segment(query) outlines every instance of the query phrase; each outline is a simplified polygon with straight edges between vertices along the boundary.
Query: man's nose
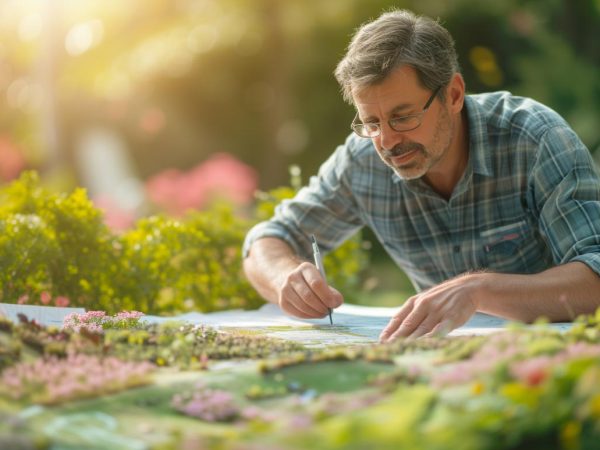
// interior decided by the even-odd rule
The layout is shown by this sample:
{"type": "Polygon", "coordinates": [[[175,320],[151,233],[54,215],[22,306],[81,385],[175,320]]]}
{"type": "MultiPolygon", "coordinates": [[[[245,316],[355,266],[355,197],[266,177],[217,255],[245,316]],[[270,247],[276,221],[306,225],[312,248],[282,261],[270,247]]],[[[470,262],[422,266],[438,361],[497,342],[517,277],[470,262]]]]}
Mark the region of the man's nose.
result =
{"type": "Polygon", "coordinates": [[[388,150],[391,149],[399,143],[401,143],[404,139],[404,132],[399,132],[392,129],[387,122],[382,122],[380,132],[379,138],[379,142],[381,147],[388,150]]]}

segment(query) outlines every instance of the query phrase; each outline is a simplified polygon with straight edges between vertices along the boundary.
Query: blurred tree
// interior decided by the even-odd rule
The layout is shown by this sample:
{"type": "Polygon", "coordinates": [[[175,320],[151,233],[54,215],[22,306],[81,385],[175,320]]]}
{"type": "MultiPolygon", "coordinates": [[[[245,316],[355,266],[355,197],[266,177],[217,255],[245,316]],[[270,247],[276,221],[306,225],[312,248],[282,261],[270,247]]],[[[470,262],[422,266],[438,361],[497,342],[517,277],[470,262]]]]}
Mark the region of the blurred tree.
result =
{"type": "Polygon", "coordinates": [[[258,169],[264,190],[287,182],[287,166],[297,162],[307,175],[315,172],[319,164],[348,133],[353,108],[343,103],[332,73],[355,27],[392,7],[405,7],[433,17],[439,17],[455,37],[469,92],[505,89],[543,101],[566,117],[593,152],[600,146],[600,132],[596,124],[600,121],[600,2],[596,0],[508,0],[501,2],[474,0],[216,0],[130,0],[126,2],[107,2],[103,0],[4,0],[0,7],[0,136],[5,136],[23,152],[30,167],[44,167],[43,157],[59,157],[51,151],[52,135],[39,126],[41,116],[54,130],[65,161],[73,163],[72,152],[84,131],[98,125],[111,128],[124,138],[144,179],[168,167],[188,169],[216,152],[230,152],[258,169]],[[45,8],[53,4],[55,41],[46,39],[42,29],[51,17],[45,8]],[[55,116],[49,115],[43,99],[55,99],[55,116]],[[54,79],[39,65],[46,56],[46,67],[54,69],[54,79]]]}

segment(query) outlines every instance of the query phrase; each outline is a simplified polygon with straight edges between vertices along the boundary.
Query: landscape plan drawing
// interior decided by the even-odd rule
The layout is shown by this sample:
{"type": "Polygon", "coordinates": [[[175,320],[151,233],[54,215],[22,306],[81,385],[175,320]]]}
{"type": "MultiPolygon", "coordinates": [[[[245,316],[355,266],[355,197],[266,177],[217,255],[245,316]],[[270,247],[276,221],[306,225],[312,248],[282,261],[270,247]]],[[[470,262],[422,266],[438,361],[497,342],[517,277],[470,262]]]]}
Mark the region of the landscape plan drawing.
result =
{"type": "MultiPolygon", "coordinates": [[[[145,316],[144,320],[151,322],[162,322],[168,320],[179,320],[189,323],[204,325],[224,330],[251,332],[277,338],[298,342],[308,347],[324,347],[328,346],[370,344],[376,343],[381,332],[398,308],[386,307],[373,307],[349,304],[344,304],[333,312],[333,325],[329,324],[328,316],[321,319],[300,319],[289,316],[282,312],[279,307],[273,304],[266,304],[254,311],[240,310],[231,310],[204,314],[195,312],[169,317],[145,316]]],[[[508,323],[506,320],[486,314],[476,313],[466,324],[452,331],[449,336],[479,335],[502,331],[508,323]]],[[[568,330],[572,323],[555,323],[546,325],[561,330],[568,330]]]]}

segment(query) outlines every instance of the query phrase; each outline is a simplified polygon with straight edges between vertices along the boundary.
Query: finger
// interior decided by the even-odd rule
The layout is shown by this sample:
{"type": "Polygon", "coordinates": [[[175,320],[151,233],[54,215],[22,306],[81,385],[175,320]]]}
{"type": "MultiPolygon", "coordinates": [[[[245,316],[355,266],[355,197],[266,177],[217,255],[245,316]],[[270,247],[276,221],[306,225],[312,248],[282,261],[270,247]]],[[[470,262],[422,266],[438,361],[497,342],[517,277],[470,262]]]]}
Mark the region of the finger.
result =
{"type": "Polygon", "coordinates": [[[416,328],[408,337],[408,339],[415,339],[419,337],[423,336],[429,333],[436,328],[443,319],[432,316],[427,316],[420,325],[419,324],[416,328]]]}
{"type": "Polygon", "coordinates": [[[422,305],[419,305],[412,309],[409,315],[405,318],[395,332],[394,332],[389,336],[388,341],[392,341],[400,337],[407,337],[410,335],[426,320],[427,316],[426,308],[422,307],[422,305]]]}
{"type": "MultiPolygon", "coordinates": [[[[311,318],[323,317],[328,311],[320,311],[312,307],[310,303],[308,303],[301,293],[298,293],[298,289],[302,288],[294,285],[300,285],[305,283],[291,282],[282,289],[282,302],[288,305],[293,305],[295,309],[300,311],[303,315],[298,317],[311,318]]],[[[303,295],[311,295],[310,291],[307,287],[303,290],[307,293],[303,295]]]]}
{"type": "Polygon", "coordinates": [[[337,308],[341,306],[344,302],[344,300],[343,296],[338,290],[331,286],[329,286],[329,289],[331,294],[329,298],[329,303],[326,304],[331,308],[337,308]]]}
{"type": "Polygon", "coordinates": [[[429,332],[423,335],[423,337],[440,337],[445,336],[456,327],[447,318],[439,323],[429,332]]]}
{"type": "Polygon", "coordinates": [[[412,296],[400,309],[392,318],[386,327],[384,328],[379,337],[379,342],[383,343],[388,341],[389,337],[395,332],[402,323],[405,318],[409,315],[413,308],[414,302],[412,296]]]}
{"type": "Polygon", "coordinates": [[[292,315],[292,316],[304,319],[308,319],[315,318],[306,314],[297,308],[292,304],[288,302],[284,303],[281,303],[280,306],[283,311],[288,314],[292,315]]]}
{"type": "MultiPolygon", "coordinates": [[[[319,302],[328,311],[329,308],[334,308],[339,306],[343,300],[341,294],[336,290],[329,286],[316,267],[311,265],[302,271],[302,275],[306,283],[310,288],[314,296],[315,300],[319,302]]],[[[316,308],[317,308],[317,304],[311,304],[316,308]]]]}
{"type": "Polygon", "coordinates": [[[300,282],[293,285],[292,287],[295,291],[300,302],[294,302],[297,307],[305,311],[310,311],[313,315],[313,317],[323,317],[328,313],[328,309],[314,293],[309,286],[307,286],[305,282],[300,282]]]}

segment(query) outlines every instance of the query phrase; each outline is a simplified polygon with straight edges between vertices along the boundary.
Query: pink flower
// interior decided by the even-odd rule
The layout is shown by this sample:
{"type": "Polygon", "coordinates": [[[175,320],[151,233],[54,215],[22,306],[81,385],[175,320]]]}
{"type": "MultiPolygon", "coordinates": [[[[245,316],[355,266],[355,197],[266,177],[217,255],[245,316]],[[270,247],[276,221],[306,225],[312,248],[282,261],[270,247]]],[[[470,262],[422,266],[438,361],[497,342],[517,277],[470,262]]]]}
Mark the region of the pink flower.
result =
{"type": "Polygon", "coordinates": [[[104,223],[111,229],[117,231],[122,231],[132,227],[135,221],[136,217],[135,211],[122,209],[113,198],[105,195],[94,197],[93,202],[95,206],[104,212],[104,223]]]}
{"type": "Polygon", "coordinates": [[[66,307],[70,304],[70,300],[67,297],[63,296],[59,296],[55,298],[55,305],[59,307],[66,307]]]}
{"type": "Polygon", "coordinates": [[[258,178],[255,170],[226,153],[217,153],[207,160],[187,172],[183,172],[172,169],[164,171],[149,179],[146,185],[147,191],[151,200],[172,215],[179,216],[191,209],[200,209],[206,206],[215,197],[221,197],[226,198],[237,205],[243,205],[252,201],[254,193],[257,187],[258,178]]]}
{"type": "Polygon", "coordinates": [[[25,295],[20,296],[17,301],[17,304],[21,304],[20,305],[28,303],[29,297],[27,294],[23,294],[25,295]]]}
{"type": "Polygon", "coordinates": [[[137,311],[121,311],[116,315],[116,319],[122,320],[131,319],[138,319],[144,315],[144,313],[137,311]]]}
{"type": "Polygon", "coordinates": [[[64,360],[52,357],[38,359],[32,362],[21,362],[4,370],[0,376],[0,394],[18,400],[25,400],[47,404],[53,404],[76,398],[97,396],[110,392],[115,392],[133,386],[144,384],[149,381],[149,374],[155,367],[147,362],[131,362],[123,361],[113,357],[101,357],[92,355],[70,354],[64,360]]]}
{"type": "Polygon", "coordinates": [[[201,388],[195,391],[184,394],[177,394],[172,399],[172,406],[177,410],[187,415],[209,422],[224,422],[233,420],[240,415],[240,411],[234,400],[233,395],[226,391],[201,388]]]}
{"type": "Polygon", "coordinates": [[[26,168],[26,162],[23,154],[10,137],[4,136],[0,136],[0,180],[5,181],[9,181],[17,178],[20,172],[26,168]]]}
{"type": "Polygon", "coordinates": [[[50,293],[46,291],[43,291],[40,295],[40,300],[42,304],[47,305],[49,304],[52,298],[50,293]]]}
{"type": "MultiPolygon", "coordinates": [[[[103,333],[104,328],[131,328],[137,326],[139,320],[144,314],[137,311],[123,311],[114,316],[109,316],[103,311],[89,311],[82,314],[73,313],[66,316],[63,322],[63,329],[71,330],[75,332],[80,332],[83,327],[90,333],[103,333]]],[[[64,297],[64,301],[68,302],[68,298],[64,297]]]]}
{"type": "Polygon", "coordinates": [[[309,415],[305,414],[294,414],[289,420],[287,425],[290,429],[290,431],[297,432],[309,430],[314,426],[314,422],[313,418],[309,415]]]}

